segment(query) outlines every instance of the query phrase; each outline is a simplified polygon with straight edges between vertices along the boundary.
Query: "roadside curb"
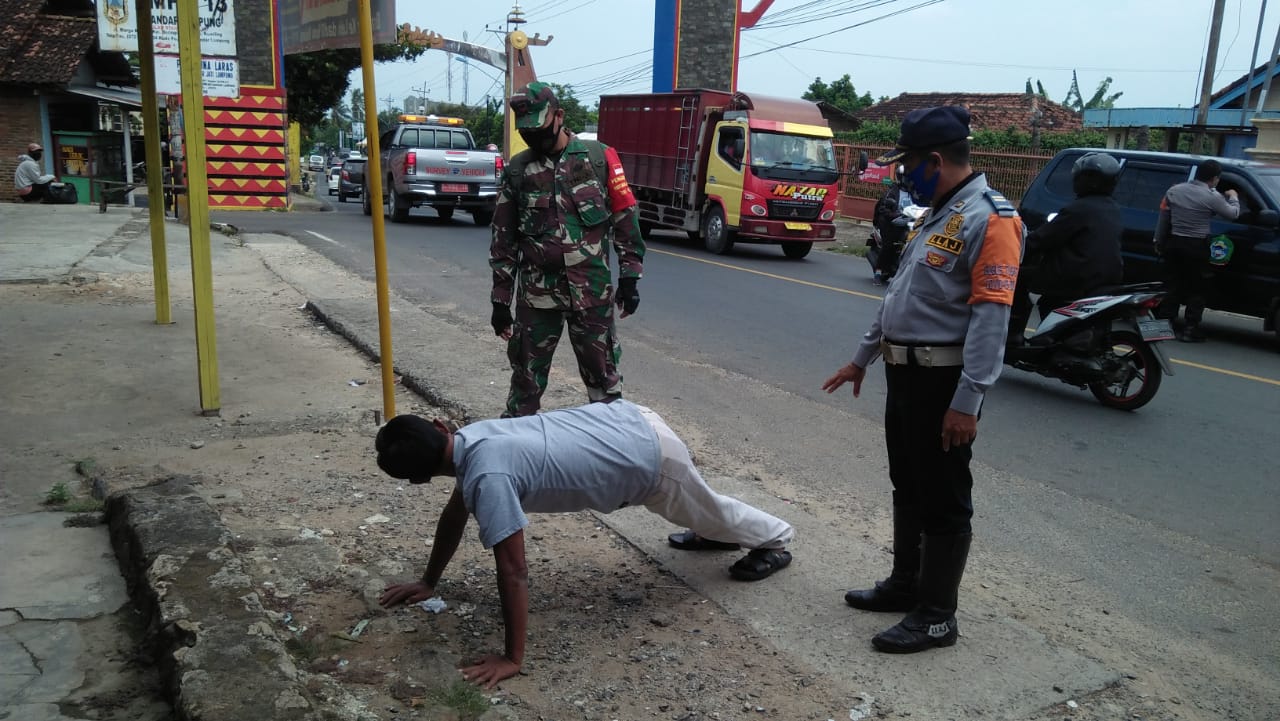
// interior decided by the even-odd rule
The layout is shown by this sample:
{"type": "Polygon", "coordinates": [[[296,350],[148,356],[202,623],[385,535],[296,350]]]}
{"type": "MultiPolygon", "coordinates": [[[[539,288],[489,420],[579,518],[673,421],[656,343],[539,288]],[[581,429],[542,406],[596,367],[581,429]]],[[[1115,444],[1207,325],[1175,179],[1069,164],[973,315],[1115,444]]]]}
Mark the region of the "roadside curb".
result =
{"type": "Polygon", "coordinates": [[[151,484],[108,496],[106,512],[112,544],[134,604],[148,624],[148,632],[162,682],[177,718],[207,721],[241,721],[247,718],[271,718],[280,721],[301,721],[314,718],[374,721],[378,717],[366,711],[329,677],[299,670],[277,630],[282,616],[265,608],[249,573],[248,562],[233,550],[235,541],[215,510],[198,494],[199,478],[176,475],[151,484]]]}

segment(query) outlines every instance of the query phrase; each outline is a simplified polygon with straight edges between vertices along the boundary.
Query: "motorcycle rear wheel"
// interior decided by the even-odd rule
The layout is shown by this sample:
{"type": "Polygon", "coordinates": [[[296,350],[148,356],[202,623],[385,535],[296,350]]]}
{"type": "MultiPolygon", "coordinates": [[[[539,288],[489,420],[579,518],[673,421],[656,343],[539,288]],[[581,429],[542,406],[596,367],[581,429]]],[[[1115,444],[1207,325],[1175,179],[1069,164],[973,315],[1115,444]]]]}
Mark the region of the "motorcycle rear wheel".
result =
{"type": "Polygon", "coordinates": [[[1144,406],[1154,398],[1161,384],[1163,373],[1154,351],[1138,334],[1126,331],[1114,331],[1109,334],[1106,341],[1107,354],[1103,358],[1104,367],[1110,372],[1114,368],[1117,375],[1123,375],[1123,379],[1090,384],[1089,389],[1098,401],[1108,407],[1121,410],[1132,411],[1144,406]],[[1134,383],[1140,384],[1135,390],[1134,383]]]}

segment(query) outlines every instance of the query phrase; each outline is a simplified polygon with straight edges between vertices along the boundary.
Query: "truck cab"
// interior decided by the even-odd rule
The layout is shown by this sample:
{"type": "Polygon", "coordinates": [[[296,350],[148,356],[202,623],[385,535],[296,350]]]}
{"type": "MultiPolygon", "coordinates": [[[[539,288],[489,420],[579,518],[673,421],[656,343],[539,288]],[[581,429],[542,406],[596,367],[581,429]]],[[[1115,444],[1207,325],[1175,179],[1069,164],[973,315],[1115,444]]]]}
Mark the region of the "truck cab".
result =
{"type": "Polygon", "coordinates": [[[744,111],[729,112],[716,126],[706,174],[705,193],[708,202],[719,206],[724,216],[724,229],[717,228],[714,218],[709,228],[704,222],[703,236],[712,250],[717,251],[736,234],[738,239],[782,242],[782,248],[789,257],[803,257],[811,247],[796,243],[798,238],[829,239],[834,237],[833,222],[837,198],[834,190],[839,177],[830,130],[824,126],[782,128],[783,123],[757,121],[754,127],[744,111]]]}
{"type": "Polygon", "coordinates": [[[603,96],[600,103],[599,139],[616,149],[638,200],[642,230],[663,227],[683,230],[702,241],[711,253],[729,253],[735,242],[778,244],[788,258],[804,258],[815,243],[834,240],[839,170],[835,157],[832,132],[814,102],[708,90],[679,90],[672,93],[603,96]]]}

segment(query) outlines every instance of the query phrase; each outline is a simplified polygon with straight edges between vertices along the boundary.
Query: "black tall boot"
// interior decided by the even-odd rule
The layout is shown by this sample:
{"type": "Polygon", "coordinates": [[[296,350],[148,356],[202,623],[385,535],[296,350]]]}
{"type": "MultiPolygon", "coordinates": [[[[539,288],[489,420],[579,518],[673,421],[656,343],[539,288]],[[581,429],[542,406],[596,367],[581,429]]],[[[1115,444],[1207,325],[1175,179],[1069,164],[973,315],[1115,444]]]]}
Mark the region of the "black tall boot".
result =
{"type": "Polygon", "coordinates": [[[917,599],[916,595],[921,559],[921,526],[917,519],[918,515],[909,509],[894,506],[894,555],[892,572],[886,580],[876,583],[873,589],[846,591],[845,598],[847,604],[861,610],[884,612],[904,612],[912,610],[916,605],[917,599]]]}
{"type": "Polygon", "coordinates": [[[958,628],[955,616],[959,586],[966,563],[971,541],[971,533],[946,536],[924,536],[919,591],[919,604],[897,625],[876,635],[871,641],[877,650],[892,653],[914,653],[932,648],[955,645],[958,635],[958,628]]]}

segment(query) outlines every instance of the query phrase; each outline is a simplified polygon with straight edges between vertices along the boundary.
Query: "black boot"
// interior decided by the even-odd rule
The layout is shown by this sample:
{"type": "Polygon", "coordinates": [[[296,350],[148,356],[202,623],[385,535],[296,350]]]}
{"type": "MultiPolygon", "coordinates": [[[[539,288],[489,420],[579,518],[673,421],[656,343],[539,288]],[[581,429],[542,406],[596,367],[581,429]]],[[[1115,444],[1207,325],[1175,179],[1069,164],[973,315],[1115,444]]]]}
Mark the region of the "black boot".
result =
{"type": "Polygon", "coordinates": [[[845,600],[848,605],[861,610],[884,612],[907,612],[916,606],[916,594],[921,558],[920,546],[921,538],[921,528],[914,512],[894,506],[894,555],[892,572],[886,580],[876,583],[873,589],[846,591],[845,600]]]}
{"type": "Polygon", "coordinates": [[[955,616],[959,586],[966,562],[971,540],[970,533],[949,536],[924,536],[919,593],[919,604],[899,624],[876,635],[871,641],[878,651],[893,653],[914,653],[932,648],[955,645],[958,635],[958,628],[955,616]]]}

